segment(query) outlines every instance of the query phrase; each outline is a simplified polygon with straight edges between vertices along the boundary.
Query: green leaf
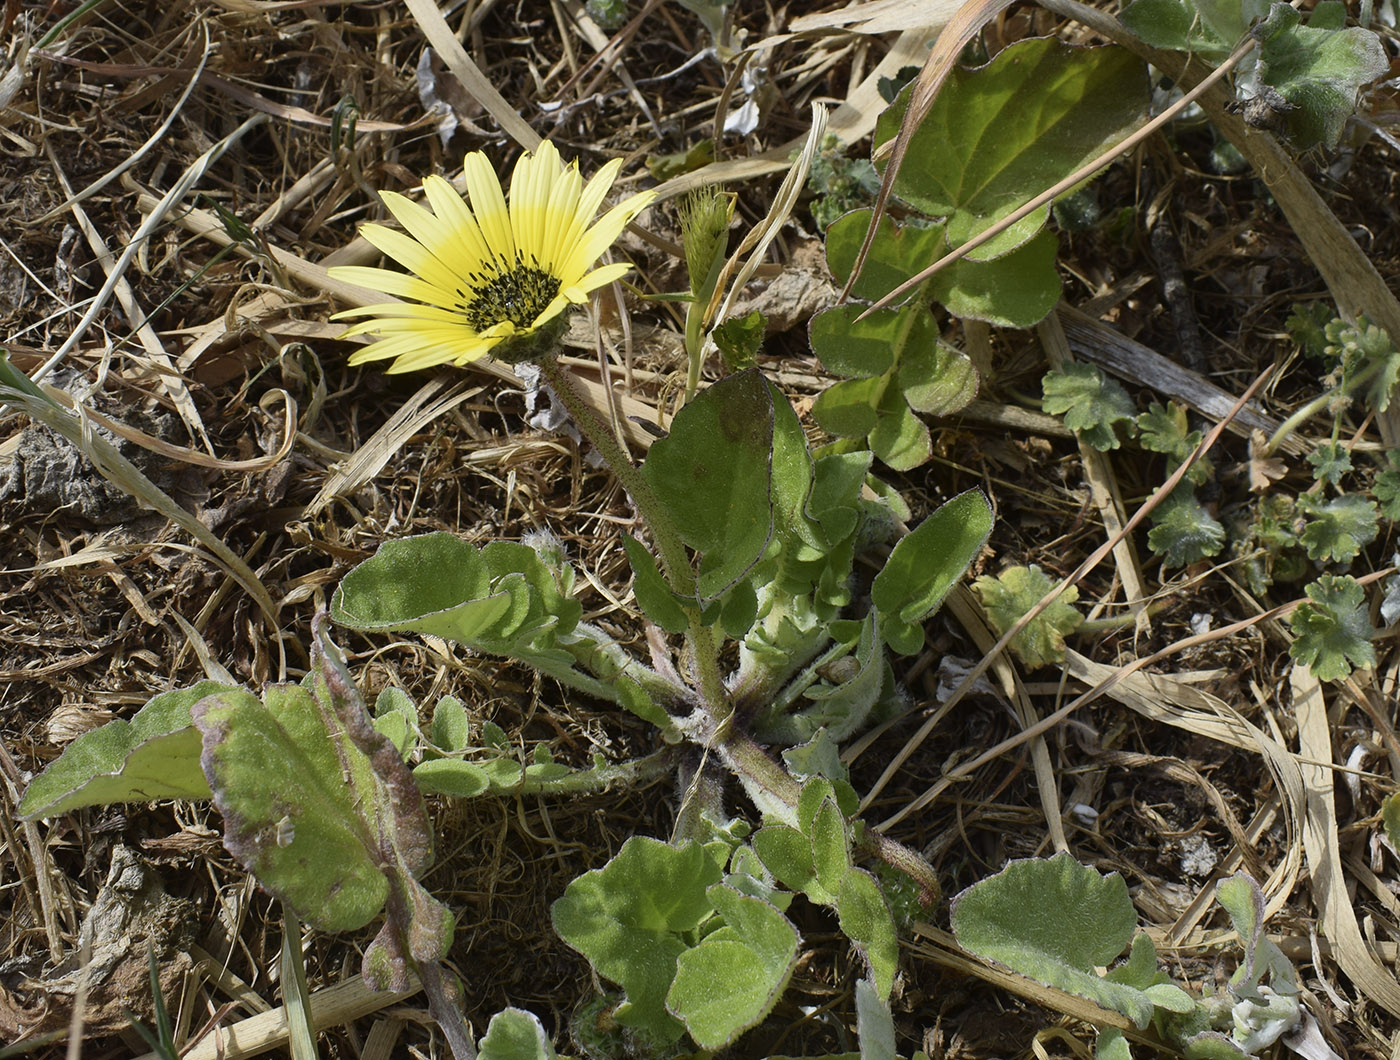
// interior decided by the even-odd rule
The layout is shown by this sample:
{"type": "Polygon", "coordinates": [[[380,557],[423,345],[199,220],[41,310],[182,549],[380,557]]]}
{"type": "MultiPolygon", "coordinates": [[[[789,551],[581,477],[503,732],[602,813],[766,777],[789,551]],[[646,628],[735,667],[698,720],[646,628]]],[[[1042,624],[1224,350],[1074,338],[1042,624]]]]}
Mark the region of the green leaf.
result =
{"type": "MultiPolygon", "coordinates": [[[[948,217],[947,241],[955,247],[1097,156],[1133,126],[1147,108],[1147,81],[1141,61],[1125,50],[1111,47],[1079,49],[1050,38],[1036,38],[1009,45],[984,67],[974,70],[955,68],[913,137],[893,188],[896,194],[930,217],[948,217]]],[[[979,261],[991,260],[1028,241],[1044,225],[1049,207],[1043,207],[972,254],[979,261]]],[[[875,143],[891,139],[903,117],[908,90],[878,120],[875,143]]]]}
{"type": "Polygon", "coordinates": [[[1311,357],[1320,358],[1324,356],[1328,341],[1325,330],[1327,325],[1337,319],[1331,307],[1325,303],[1315,302],[1296,305],[1285,322],[1285,327],[1293,341],[1298,344],[1304,353],[1311,357]]]}
{"type": "Polygon", "coordinates": [[[366,706],[328,633],[324,615],[313,621],[312,667],[301,685],[269,685],[262,702],[248,692],[218,693],[199,702],[190,712],[203,740],[202,765],[225,824],[224,845],[264,886],[312,926],[325,931],[355,930],[376,915],[391,887],[403,898],[403,907],[366,952],[363,975],[403,990],[407,960],[436,961],[445,956],[454,929],[451,914],[416,882],[432,861],[432,838],[422,798],[396,748],[373,728],[366,706]]]}
{"type": "Polygon", "coordinates": [[[1228,55],[1254,18],[1263,16],[1269,5],[1269,0],[1246,0],[1242,5],[1238,0],[1209,3],[1186,0],[1134,0],[1121,12],[1120,19],[1143,41],[1157,48],[1191,52],[1213,60],[1222,59],[1228,55]]]}
{"type": "Polygon", "coordinates": [[[841,930],[849,937],[866,959],[877,994],[881,999],[889,1000],[898,961],[898,939],[892,915],[875,878],[866,871],[851,866],[841,879],[837,900],[837,911],[841,930]]]}
{"type": "Polygon", "coordinates": [[[911,408],[931,416],[945,416],[961,410],[975,398],[979,387],[979,376],[970,359],[960,351],[946,343],[935,342],[933,346],[913,345],[905,349],[897,371],[897,384],[911,408]]]}
{"type": "Polygon", "coordinates": [[[868,307],[848,303],[828,309],[814,316],[809,325],[809,338],[813,349],[826,369],[834,375],[852,378],[883,377],[896,365],[902,331],[935,342],[939,339],[936,326],[923,307],[905,307],[877,310],[863,320],[858,320],[868,307]]]}
{"type": "Polygon", "coordinates": [[[1154,525],[1148,536],[1149,547],[1162,558],[1164,567],[1184,566],[1219,553],[1225,542],[1225,528],[1201,505],[1190,488],[1183,483],[1153,513],[1154,525]]]}
{"type": "MultiPolygon", "coordinates": [[[[851,297],[875,302],[923,270],[946,252],[943,224],[918,218],[899,224],[887,214],[881,217],[881,223],[860,275],[851,290],[851,297]]],[[[873,209],[861,209],[848,214],[835,221],[826,232],[826,252],[828,265],[837,283],[844,284],[848,280],[873,216],[873,209]]],[[[900,301],[906,301],[917,292],[912,292],[900,301]]]]}
{"type": "Polygon", "coordinates": [[[634,574],[633,592],[638,604],[649,619],[664,631],[679,633],[687,629],[689,620],[683,607],[660,571],[655,559],[642,543],[628,534],[624,534],[623,540],[625,552],[634,574]]]}
{"type": "Polygon", "coordinates": [[[731,372],[738,372],[754,367],[765,334],[766,318],[760,310],[754,310],[745,316],[727,319],[713,329],[711,335],[724,360],[727,369],[731,372]]]}
{"type": "Polygon", "coordinates": [[[1075,993],[1128,1016],[1141,1029],[1152,1019],[1153,1005],[1140,989],[1104,979],[1093,970],[1110,964],[1128,945],[1135,932],[1136,915],[1125,883],[1116,872],[1106,877],[1062,854],[1050,859],[1013,861],[1001,872],[968,888],[952,901],[952,927],[959,944],[976,955],[997,962],[1036,981],[1075,993]]]}
{"type": "Polygon", "coordinates": [[[759,898],[748,896],[720,883],[708,890],[708,896],[724,921],[724,926],[706,936],[696,947],[681,954],[667,998],[668,1008],[684,1023],[692,1038],[705,1050],[718,1050],[732,1043],[745,1030],[760,1023],[772,1009],[786,985],[796,962],[799,939],[798,932],[779,910],[759,898]]]}
{"type": "Polygon", "coordinates": [[[210,776],[216,803],[224,817],[225,845],[273,892],[318,930],[351,932],[364,926],[380,911],[390,887],[361,831],[356,804],[357,789],[373,786],[364,756],[354,756],[358,774],[349,785],[344,780],[322,708],[310,692],[298,685],[269,686],[264,702],[245,690],[218,694],[200,702],[193,715],[205,739],[205,767],[210,776]]]}
{"type": "Polygon", "coordinates": [[[1377,475],[1372,492],[1379,504],[1379,510],[1384,517],[1392,521],[1400,521],[1400,450],[1391,450],[1386,453],[1388,466],[1377,475]]]}
{"type": "Polygon", "coordinates": [[[774,418],[772,397],[768,385],[756,369],[729,377],[701,392],[675,416],[670,434],[652,445],[642,472],[662,502],[683,542],[702,555],[698,583],[702,603],[716,599],[759,561],[773,534],[770,491],[770,461],[774,418]]]}
{"type": "MultiPolygon", "coordinates": [[[[1146,412],[1136,418],[1139,444],[1146,450],[1167,454],[1171,459],[1169,469],[1173,471],[1189,457],[1200,443],[1203,434],[1198,430],[1189,430],[1185,410],[1173,401],[1164,406],[1154,401],[1146,412]]],[[[1186,475],[1186,480],[1198,486],[1207,480],[1212,469],[1208,459],[1203,458],[1194,463],[1186,475]]]]}
{"type": "Polygon", "coordinates": [[[53,763],[28,784],[18,810],[22,819],[56,816],[81,807],[172,798],[201,800],[210,798],[210,790],[199,761],[201,742],[191,720],[191,707],[206,696],[237,688],[214,681],[207,681],[152,697],[130,720],[117,719],[76,738],[53,763]]]}
{"type": "Polygon", "coordinates": [[[862,978],[857,982],[855,992],[857,1019],[857,1032],[860,1048],[860,1060],[898,1060],[895,1025],[888,1001],[881,997],[877,989],[869,979],[862,978]]]}
{"type": "Polygon", "coordinates": [[[491,591],[489,574],[476,547],[445,531],[383,543],[374,556],[349,572],[334,594],[331,611],[334,622],[362,631],[408,631],[425,632],[470,644],[484,636],[512,607],[509,593],[491,591]]]}
{"type": "Polygon", "coordinates": [[[1055,263],[1059,245],[1055,232],[1043,231],[992,260],[975,260],[970,256],[949,265],[931,278],[929,290],[934,299],[960,318],[982,320],[998,326],[1028,328],[1043,320],[1061,299],[1062,285],[1055,263]]]}
{"type": "Polygon", "coordinates": [[[1126,1038],[1121,1030],[1111,1027],[1099,1030],[1095,1043],[1094,1060],[1132,1060],[1132,1055],[1130,1047],[1126,1038]]]}
{"type": "Polygon", "coordinates": [[[694,841],[678,849],[650,838],[633,836],[603,869],[591,871],[573,881],[552,907],[553,924],[559,937],[586,956],[599,974],[623,986],[628,1000],[615,1011],[617,1022],[641,1030],[663,1043],[676,1042],[684,1028],[665,1008],[665,999],[675,977],[679,956],[689,948],[680,935],[694,930],[714,909],[705,891],[720,880],[721,870],[694,841]]]}
{"type": "Polygon", "coordinates": [[[537,1017],[526,1011],[515,1008],[506,1008],[492,1017],[486,1034],[479,1043],[478,1060],[556,1060],[557,1055],[548,1035],[537,1017]]]}
{"type": "Polygon", "coordinates": [[[868,443],[872,452],[894,471],[908,471],[928,460],[931,454],[931,442],[928,428],[909,408],[902,393],[893,387],[886,391],[880,407],[878,420],[868,437],[868,443]]]}
{"type": "Polygon", "coordinates": [[[752,838],[753,849],[766,868],[779,883],[793,891],[806,893],[818,904],[833,905],[836,897],[821,888],[817,881],[811,839],[792,826],[781,824],[769,824],[758,830],[752,838]]]}
{"type": "Polygon", "coordinates": [[[897,651],[910,644],[906,633],[898,643],[891,639],[890,626],[896,637],[921,623],[938,608],[955,582],[962,577],[990,534],[993,518],[991,507],[980,491],[970,490],[946,502],[896,545],[872,584],[872,600],[886,625],[886,636],[897,651]]]}
{"type": "MultiPolygon", "coordinates": [[[[1053,588],[1055,583],[1037,565],[1012,567],[995,577],[985,575],[978,578],[973,586],[996,633],[1001,636],[1026,614],[1053,588]]],[[[1065,649],[1065,635],[1076,630],[1084,618],[1073,605],[1078,597],[1077,587],[1069,586],[1048,607],[1013,638],[1010,646],[1019,658],[1031,669],[1063,662],[1065,649]]]]}
{"type": "Polygon", "coordinates": [[[879,417],[878,408],[890,381],[887,375],[841,381],[828,387],[818,395],[812,410],[813,419],[828,433],[837,437],[864,438],[877,426],[879,417]]]}
{"type": "Polygon", "coordinates": [[[1381,806],[1381,813],[1383,826],[1392,846],[1400,850],[1400,791],[1385,798],[1381,806]]]}
{"type": "Polygon", "coordinates": [[[1383,75],[1389,68],[1389,61],[1379,37],[1368,29],[1302,27],[1300,14],[1286,3],[1274,3],[1266,20],[1254,32],[1260,42],[1259,69],[1263,81],[1297,109],[1287,113],[1289,136],[1301,150],[1321,144],[1331,149],[1337,146],[1346,122],[1354,113],[1360,88],[1383,75]]]}
{"type": "Polygon", "coordinates": [[[431,724],[431,743],[441,751],[452,753],[464,751],[468,746],[470,737],[470,722],[465,708],[459,699],[451,696],[443,696],[434,708],[431,724]]]}
{"type": "Polygon", "coordinates": [[[1054,415],[1063,415],[1066,426],[1075,431],[1085,443],[1101,451],[1116,449],[1121,444],[1114,427],[1119,422],[1133,423],[1135,416],[1132,400],[1119,383],[1110,379],[1094,365],[1072,362],[1044,376],[1042,406],[1045,412],[1054,415]]]}
{"type": "Polygon", "coordinates": [[[1306,587],[1308,601],[1299,605],[1289,620],[1296,639],[1289,649],[1290,656],[1308,667],[1320,681],[1341,681],[1351,674],[1353,667],[1369,668],[1375,665],[1375,652],[1371,643],[1376,631],[1370,622],[1365,604],[1364,590],[1353,577],[1324,575],[1306,587]]]}
{"type": "Polygon", "coordinates": [[[1310,558],[1315,561],[1347,562],[1355,558],[1363,547],[1374,541],[1378,533],[1378,512],[1374,502],[1360,495],[1351,494],[1338,497],[1324,504],[1319,504],[1310,497],[1300,498],[1309,517],[1300,539],[1310,558]]]}
{"type": "Polygon", "coordinates": [[[820,805],[808,829],[804,830],[810,839],[817,880],[825,891],[835,895],[839,892],[851,863],[848,829],[844,816],[833,798],[827,798],[820,805]]]}
{"type": "Polygon", "coordinates": [[[1322,443],[1306,457],[1312,467],[1315,480],[1335,487],[1343,476],[1353,469],[1350,451],[1344,446],[1336,442],[1322,443]]]}

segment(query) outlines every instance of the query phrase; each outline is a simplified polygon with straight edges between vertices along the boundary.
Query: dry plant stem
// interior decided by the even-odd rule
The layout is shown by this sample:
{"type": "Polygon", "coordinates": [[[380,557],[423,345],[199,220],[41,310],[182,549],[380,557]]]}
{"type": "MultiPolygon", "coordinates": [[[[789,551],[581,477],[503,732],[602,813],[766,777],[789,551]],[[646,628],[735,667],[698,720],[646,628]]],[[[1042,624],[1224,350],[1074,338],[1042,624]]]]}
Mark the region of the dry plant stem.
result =
{"type": "MultiPolygon", "coordinates": [[[[1075,584],[1109,554],[1120,538],[1132,533],[1160,503],[1170,495],[1191,467],[1212,448],[1233,418],[1258,390],[1272,373],[1274,367],[1268,366],[1236,402],[1229,414],[1208,432],[1193,452],[1133,515],[1118,534],[1111,536],[999,638],[996,643],[970,671],[935,716],[940,717],[966,694],[1017,634],[1054,602],[1068,585],[1075,584]]],[[[932,730],[927,722],[895,756],[862,802],[861,810],[869,806],[932,730]]],[[[915,802],[881,824],[888,827],[922,804],[915,802]]]]}
{"type": "Polygon", "coordinates": [[[550,355],[538,362],[541,375],[567,409],[579,430],[595,448],[628,493],[648,530],[657,549],[666,580],[687,602],[683,604],[688,620],[687,636],[702,699],[706,709],[721,726],[715,734],[723,739],[723,724],[731,716],[731,706],[720,675],[714,630],[701,622],[698,602],[694,602],[696,593],[695,579],[685,547],[640,468],[633,463],[616,439],[610,427],[578,391],[571,373],[550,355]]]}

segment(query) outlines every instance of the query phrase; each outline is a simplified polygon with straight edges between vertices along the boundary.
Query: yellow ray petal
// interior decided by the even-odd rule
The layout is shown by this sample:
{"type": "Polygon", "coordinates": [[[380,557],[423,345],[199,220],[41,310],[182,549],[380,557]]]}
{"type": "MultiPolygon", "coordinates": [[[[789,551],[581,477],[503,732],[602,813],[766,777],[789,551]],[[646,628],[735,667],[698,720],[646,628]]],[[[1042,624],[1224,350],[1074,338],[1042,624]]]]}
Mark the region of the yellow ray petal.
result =
{"type": "Polygon", "coordinates": [[[434,212],[444,225],[451,228],[461,241],[463,254],[479,262],[490,261],[490,253],[476,220],[456,189],[445,179],[439,176],[428,176],[423,183],[425,193],[434,212]]]}
{"type": "Polygon", "coordinates": [[[515,248],[510,226],[509,214],[499,181],[482,152],[472,152],[464,159],[464,175],[471,207],[490,251],[499,262],[513,262],[515,248]]]}

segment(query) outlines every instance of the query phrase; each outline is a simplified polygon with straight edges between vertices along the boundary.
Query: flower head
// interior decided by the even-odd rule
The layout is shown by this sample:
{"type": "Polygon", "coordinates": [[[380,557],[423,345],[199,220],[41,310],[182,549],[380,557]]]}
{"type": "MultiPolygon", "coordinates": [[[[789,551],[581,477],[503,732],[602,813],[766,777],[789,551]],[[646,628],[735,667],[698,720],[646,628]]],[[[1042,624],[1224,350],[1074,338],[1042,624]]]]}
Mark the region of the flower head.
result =
{"type": "Polygon", "coordinates": [[[589,293],[623,276],[632,266],[623,263],[591,268],[625,228],[654,198],[654,191],[637,193],[593,220],[621,167],[621,159],[609,162],[585,184],[575,163],[564,166],[556,148],[547,141],[518,160],[511,179],[509,206],[494,172],[481,151],[468,154],[463,164],[469,205],[443,177],[426,177],[423,188],[431,211],[392,190],[380,194],[404,232],[370,223],[362,227],[363,237],[413,275],[380,268],[345,266],[331,268],[332,277],[406,299],[345,310],[332,319],[370,317],[350,327],[342,337],[373,333],[378,339],[350,356],[349,364],[394,359],[387,372],[398,373],[450,363],[460,366],[488,355],[516,361],[543,353],[559,339],[570,306],[585,304],[589,293]]]}

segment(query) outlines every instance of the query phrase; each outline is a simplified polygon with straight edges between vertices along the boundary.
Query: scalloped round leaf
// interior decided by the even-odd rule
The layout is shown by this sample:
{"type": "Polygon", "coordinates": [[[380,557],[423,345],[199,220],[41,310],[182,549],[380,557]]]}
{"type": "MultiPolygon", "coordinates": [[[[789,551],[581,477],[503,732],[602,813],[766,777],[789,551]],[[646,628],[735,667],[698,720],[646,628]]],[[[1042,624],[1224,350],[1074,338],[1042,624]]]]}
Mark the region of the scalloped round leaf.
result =
{"type": "Polygon", "coordinates": [[[812,416],[824,430],[837,437],[864,438],[876,426],[879,416],[877,408],[889,381],[887,376],[844,380],[829,386],[817,397],[812,409],[812,416]]]}
{"type": "Polygon", "coordinates": [[[587,957],[599,974],[623,986],[628,999],[614,1014],[619,1023],[641,1030],[664,1043],[675,1042],[683,1032],[683,1026],[666,1011],[665,998],[675,977],[678,957],[689,948],[680,934],[694,930],[714,909],[705,891],[721,879],[721,870],[697,842],[678,848],[647,837],[633,836],[603,869],[593,870],[574,880],[551,908],[555,931],[564,941],[587,957]]]}
{"type": "Polygon", "coordinates": [[[935,340],[932,346],[912,345],[904,351],[897,373],[898,385],[910,407],[926,415],[941,416],[949,415],[964,408],[976,397],[980,382],[979,374],[969,358],[954,346],[935,340]]]}
{"type": "MultiPolygon", "coordinates": [[[[860,274],[850,293],[853,298],[876,301],[926,268],[946,252],[942,224],[916,218],[901,225],[885,214],[860,274]]],[[[868,208],[847,213],[832,224],[826,233],[826,252],[828,265],[837,283],[846,283],[868,230],[874,210],[868,208]]],[[[907,301],[918,293],[910,291],[900,302],[907,301]]]]}
{"type": "Polygon", "coordinates": [[[814,316],[809,323],[809,342],[827,372],[851,379],[882,377],[894,366],[897,357],[899,333],[908,327],[913,306],[877,310],[861,321],[857,319],[867,310],[865,306],[847,303],[826,310],[814,316]]]}
{"type": "Polygon", "coordinates": [[[1059,247],[1059,237],[1054,231],[1042,231],[995,260],[983,261],[966,258],[952,263],[930,279],[930,291],[933,297],[957,317],[985,321],[998,326],[1029,328],[1043,320],[1061,299],[1062,285],[1055,263],[1059,247]]]}
{"type": "Polygon", "coordinates": [[[897,388],[891,387],[886,391],[875,427],[868,434],[868,443],[872,452],[894,471],[906,471],[919,466],[931,457],[931,439],[928,427],[908,406],[903,395],[897,388]]]}
{"type": "MultiPolygon", "coordinates": [[[[913,137],[894,185],[895,193],[930,217],[948,217],[948,242],[957,246],[1090,161],[1132,129],[1147,109],[1148,81],[1141,59],[1117,47],[1076,48],[1053,38],[1032,38],[1007,46],[990,63],[973,71],[955,67],[913,137]]],[[[1043,207],[973,253],[977,261],[991,260],[1023,244],[1042,228],[1049,209],[1043,207]]],[[[910,89],[877,120],[876,144],[893,138],[903,117],[910,89]]]]}
{"type": "Polygon", "coordinates": [[[800,935],[786,917],[769,903],[722,884],[709,889],[709,896],[726,925],[706,936],[697,946],[681,954],[667,998],[668,1009],[683,1021],[692,1038],[705,1050],[718,1050],[732,1043],[741,1033],[765,1019],[780,996],[795,966],[800,935]]]}

